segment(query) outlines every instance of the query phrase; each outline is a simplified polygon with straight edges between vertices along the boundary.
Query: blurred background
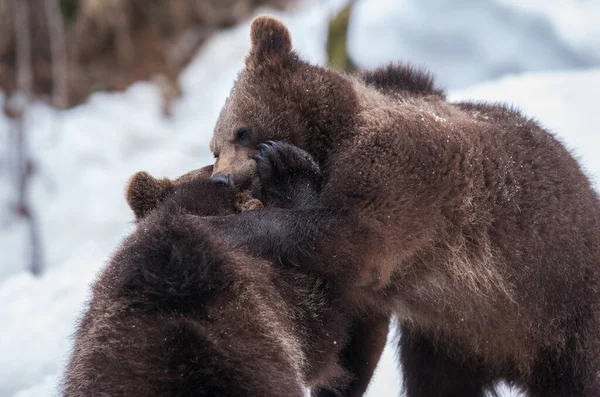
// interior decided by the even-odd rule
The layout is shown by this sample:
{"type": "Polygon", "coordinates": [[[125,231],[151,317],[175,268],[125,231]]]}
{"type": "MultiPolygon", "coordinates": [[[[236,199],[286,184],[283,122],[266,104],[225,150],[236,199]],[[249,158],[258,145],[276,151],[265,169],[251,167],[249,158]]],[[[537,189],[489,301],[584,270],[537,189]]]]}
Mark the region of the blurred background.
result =
{"type": "MultiPolygon", "coordinates": [[[[414,63],[431,69],[452,100],[468,99],[510,102],[554,132],[574,151],[597,186],[600,179],[600,117],[600,0],[53,0],[0,0],[0,396],[52,396],[71,344],[69,337],[88,297],[89,286],[121,240],[131,230],[133,217],[123,199],[127,179],[136,171],[145,170],[158,177],[174,177],[213,162],[208,146],[214,124],[249,47],[249,23],[254,16],[266,13],[280,17],[291,29],[295,50],[311,62],[351,72],[395,61],[414,63]]],[[[368,395],[373,396],[398,396],[401,386],[391,348],[387,348],[368,395]]],[[[503,396],[518,395],[515,391],[503,389],[503,396]]]]}

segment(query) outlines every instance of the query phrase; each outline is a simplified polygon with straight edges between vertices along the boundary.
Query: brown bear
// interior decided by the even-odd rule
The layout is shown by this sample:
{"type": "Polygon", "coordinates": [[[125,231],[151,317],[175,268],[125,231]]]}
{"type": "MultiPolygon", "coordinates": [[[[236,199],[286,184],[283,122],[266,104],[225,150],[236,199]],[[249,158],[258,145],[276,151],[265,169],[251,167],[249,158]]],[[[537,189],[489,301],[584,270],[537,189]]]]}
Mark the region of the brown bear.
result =
{"type": "MultiPolygon", "coordinates": [[[[198,217],[239,213],[239,199],[230,181],[223,177],[210,178],[213,166],[189,173],[175,181],[154,178],[143,172],[135,174],[127,188],[127,200],[136,215],[136,229],[122,244],[93,286],[89,307],[78,327],[74,348],[62,384],[62,396],[249,396],[302,396],[306,388],[336,391],[347,387],[349,379],[339,356],[348,339],[348,332],[352,319],[348,304],[337,287],[297,268],[289,268],[251,256],[239,250],[230,250],[214,237],[215,233],[197,221],[198,217]]],[[[314,163],[306,162],[304,172],[296,177],[297,190],[304,199],[293,203],[300,207],[316,197],[314,181],[319,170],[314,163]]],[[[371,373],[361,382],[367,384],[371,373]]]]}
{"type": "Polygon", "coordinates": [[[211,146],[216,158],[214,174],[231,174],[237,185],[246,185],[257,174],[263,188],[263,201],[268,208],[270,197],[294,197],[295,192],[285,179],[297,172],[296,165],[286,163],[291,143],[311,154],[322,169],[322,186],[318,200],[304,208],[274,208],[204,220],[234,248],[242,247],[264,257],[303,268],[340,286],[352,303],[372,313],[397,315],[401,329],[400,354],[407,397],[444,396],[480,397],[503,379],[533,396],[600,397],[600,207],[598,197],[575,159],[555,137],[511,107],[481,103],[449,103],[428,74],[400,64],[357,75],[347,75],[303,61],[293,50],[289,32],[283,24],[272,17],[259,17],[252,22],[250,53],[217,122],[211,146]]]}

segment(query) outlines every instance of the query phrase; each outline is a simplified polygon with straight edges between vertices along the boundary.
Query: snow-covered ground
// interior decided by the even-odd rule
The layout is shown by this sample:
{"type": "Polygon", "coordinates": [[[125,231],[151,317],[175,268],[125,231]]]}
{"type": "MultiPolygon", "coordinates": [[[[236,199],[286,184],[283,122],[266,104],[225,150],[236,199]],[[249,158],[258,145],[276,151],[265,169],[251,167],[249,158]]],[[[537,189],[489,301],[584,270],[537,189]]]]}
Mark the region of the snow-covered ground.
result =
{"type": "Polygon", "coordinates": [[[359,0],[352,16],[349,34],[349,48],[351,57],[362,67],[376,67],[383,61],[395,61],[400,57],[415,63],[425,65],[435,73],[439,81],[449,88],[462,88],[508,74],[518,74],[530,71],[576,69],[587,68],[600,63],[600,25],[597,20],[600,13],[600,2],[589,0],[462,0],[458,1],[438,0],[419,0],[409,1],[387,0],[359,0]]]}
{"type": "MultiPolygon", "coordinates": [[[[213,161],[207,146],[216,118],[249,45],[249,22],[210,40],[181,78],[186,95],[176,104],[172,119],[162,118],[158,89],[147,83],[138,83],[122,94],[95,94],[87,104],[60,113],[38,103],[31,108],[26,123],[37,171],[29,198],[40,221],[46,271],[41,279],[24,272],[24,227],[7,219],[5,209],[12,197],[9,189],[0,189],[0,382],[0,396],[37,397],[53,395],[70,343],[68,338],[83,307],[90,284],[122,237],[130,231],[132,216],[122,196],[128,176],[141,169],[157,176],[173,177],[213,161]]],[[[420,1],[362,0],[352,18],[350,49],[360,65],[374,66],[384,61],[401,59],[429,63],[453,87],[461,87],[509,72],[576,68],[599,63],[600,47],[596,41],[600,35],[590,36],[580,33],[599,28],[589,22],[594,9],[597,21],[600,11],[582,0],[580,9],[564,4],[565,13],[556,13],[542,6],[529,6],[524,14],[515,0],[479,1],[476,8],[473,1],[460,1],[463,8],[448,10],[442,0],[420,1]],[[574,28],[564,21],[567,11],[576,17],[574,28]],[[511,25],[504,12],[518,16],[519,25],[511,25]],[[516,67],[502,67],[508,62],[516,67]]],[[[450,92],[453,101],[463,98],[512,102],[561,137],[575,151],[596,183],[600,187],[600,159],[595,153],[600,146],[600,119],[597,98],[600,93],[600,68],[513,76],[450,92]]],[[[344,1],[319,2],[294,12],[279,14],[292,30],[295,48],[307,59],[323,64],[326,26],[330,16],[344,1]]],[[[400,382],[391,345],[385,352],[368,395],[373,396],[398,396],[400,382]]],[[[7,187],[9,179],[5,166],[8,124],[0,114],[0,186],[7,187]]],[[[503,397],[514,394],[504,390],[503,397]]]]}

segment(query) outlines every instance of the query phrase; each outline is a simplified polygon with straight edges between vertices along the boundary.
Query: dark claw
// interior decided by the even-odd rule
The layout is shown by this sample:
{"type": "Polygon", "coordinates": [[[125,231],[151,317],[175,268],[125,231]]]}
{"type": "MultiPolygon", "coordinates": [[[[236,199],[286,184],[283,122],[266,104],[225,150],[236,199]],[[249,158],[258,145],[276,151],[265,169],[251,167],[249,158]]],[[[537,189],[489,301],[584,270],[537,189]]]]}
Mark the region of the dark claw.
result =
{"type": "Polygon", "coordinates": [[[271,152],[276,145],[276,142],[272,141],[267,141],[260,144],[259,144],[257,153],[253,156],[254,160],[258,160],[257,159],[266,157],[269,152],[271,152]]]}
{"type": "Polygon", "coordinates": [[[218,184],[224,184],[225,186],[233,188],[234,187],[233,178],[229,175],[222,174],[218,174],[213,176],[209,180],[218,184]]]}

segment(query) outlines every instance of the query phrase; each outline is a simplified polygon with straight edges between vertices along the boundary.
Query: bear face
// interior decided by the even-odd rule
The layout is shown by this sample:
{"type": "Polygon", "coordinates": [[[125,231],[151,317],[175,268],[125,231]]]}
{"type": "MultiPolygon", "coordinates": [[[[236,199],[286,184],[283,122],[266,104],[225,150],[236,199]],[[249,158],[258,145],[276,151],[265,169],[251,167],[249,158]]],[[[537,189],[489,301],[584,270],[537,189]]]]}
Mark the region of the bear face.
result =
{"type": "Polygon", "coordinates": [[[224,106],[215,127],[211,148],[216,158],[214,173],[229,174],[233,176],[235,185],[245,185],[254,174],[252,157],[260,143],[270,140],[284,141],[305,149],[316,146],[309,152],[318,159],[318,147],[328,142],[318,142],[318,138],[326,139],[329,134],[349,126],[356,112],[355,95],[339,74],[329,73],[326,69],[304,63],[293,50],[289,33],[283,24],[272,17],[263,17],[255,20],[252,25],[252,47],[246,59],[246,68],[240,73],[230,96],[224,106]]]}

